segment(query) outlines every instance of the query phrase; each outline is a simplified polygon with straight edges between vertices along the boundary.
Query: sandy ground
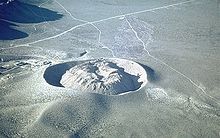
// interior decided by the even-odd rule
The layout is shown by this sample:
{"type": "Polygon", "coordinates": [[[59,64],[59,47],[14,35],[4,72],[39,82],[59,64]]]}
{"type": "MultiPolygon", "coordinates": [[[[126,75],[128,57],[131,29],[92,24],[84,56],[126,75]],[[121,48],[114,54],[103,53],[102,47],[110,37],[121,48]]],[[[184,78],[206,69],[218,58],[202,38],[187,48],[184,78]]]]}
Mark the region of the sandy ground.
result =
{"type": "MultiPolygon", "coordinates": [[[[161,0],[153,1],[114,0],[110,1],[100,0],[86,0],[82,1],[70,0],[33,0],[27,1],[21,0],[12,2],[8,8],[5,4],[0,4],[0,116],[0,137],[104,137],[200,137],[220,137],[220,74],[219,70],[220,66],[220,11],[219,0],[208,1],[204,0],[161,0]],[[135,89],[122,95],[114,95],[110,96],[93,92],[84,92],[80,90],[63,87],[60,82],[66,71],[89,60],[102,58],[112,58],[125,59],[141,66],[147,74],[145,78],[148,82],[140,89],[135,89]],[[1,7],[7,7],[8,11],[1,7]]],[[[132,69],[130,65],[125,68],[132,69]]]]}

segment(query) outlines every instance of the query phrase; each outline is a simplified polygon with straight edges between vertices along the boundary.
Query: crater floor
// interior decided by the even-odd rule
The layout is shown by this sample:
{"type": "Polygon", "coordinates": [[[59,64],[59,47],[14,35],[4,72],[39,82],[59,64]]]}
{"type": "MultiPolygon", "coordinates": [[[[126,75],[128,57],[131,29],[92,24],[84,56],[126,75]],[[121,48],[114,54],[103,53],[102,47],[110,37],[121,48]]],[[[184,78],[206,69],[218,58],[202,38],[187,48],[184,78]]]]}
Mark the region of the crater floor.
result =
{"type": "Polygon", "coordinates": [[[110,95],[117,95],[125,93],[130,91],[134,91],[144,86],[147,82],[147,76],[146,72],[143,67],[142,68],[139,64],[132,61],[127,60],[123,59],[118,59],[114,58],[116,59],[100,59],[88,61],[84,63],[75,66],[68,70],[67,71],[62,77],[61,81],[60,82],[64,87],[68,88],[77,89],[82,92],[90,92],[103,94],[110,95]]]}

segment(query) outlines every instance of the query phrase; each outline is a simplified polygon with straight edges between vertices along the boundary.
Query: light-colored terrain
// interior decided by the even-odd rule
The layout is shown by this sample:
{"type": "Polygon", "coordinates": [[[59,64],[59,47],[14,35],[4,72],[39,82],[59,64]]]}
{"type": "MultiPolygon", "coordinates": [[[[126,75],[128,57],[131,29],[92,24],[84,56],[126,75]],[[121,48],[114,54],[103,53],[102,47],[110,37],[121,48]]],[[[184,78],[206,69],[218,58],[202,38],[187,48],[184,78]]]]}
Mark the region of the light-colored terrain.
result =
{"type": "Polygon", "coordinates": [[[220,137],[220,44],[220,0],[214,0],[126,0],[85,0],[81,1],[73,0],[33,0],[27,1],[19,0],[27,4],[14,4],[16,11],[11,16],[20,15],[15,19],[7,18],[0,21],[0,23],[10,23],[7,29],[13,32],[16,36],[11,40],[5,35],[0,35],[5,39],[0,41],[0,137],[131,137],[206,137],[220,137]],[[142,66],[146,72],[148,81],[142,89],[133,90],[125,94],[111,96],[83,91],[64,87],[61,83],[62,76],[70,69],[82,64],[86,61],[101,58],[113,58],[126,59],[142,66]],[[13,27],[12,23],[18,25],[13,27]]]}
{"type": "Polygon", "coordinates": [[[63,74],[61,80],[60,79],[60,84],[66,88],[68,88],[83,92],[89,92],[102,94],[107,95],[120,95],[131,92],[131,91],[135,91],[144,87],[148,81],[147,80],[147,75],[145,69],[138,64],[129,60],[113,58],[111,59],[102,59],[90,60],[72,67],[63,74]]]}

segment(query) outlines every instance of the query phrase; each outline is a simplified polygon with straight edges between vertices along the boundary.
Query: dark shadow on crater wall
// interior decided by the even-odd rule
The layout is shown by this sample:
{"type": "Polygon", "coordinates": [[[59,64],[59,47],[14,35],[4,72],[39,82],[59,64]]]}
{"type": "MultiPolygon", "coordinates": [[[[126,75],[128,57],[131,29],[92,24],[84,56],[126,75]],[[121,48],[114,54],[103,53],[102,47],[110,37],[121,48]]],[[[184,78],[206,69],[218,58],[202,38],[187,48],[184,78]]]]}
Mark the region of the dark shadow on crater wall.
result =
{"type": "Polygon", "coordinates": [[[147,77],[148,81],[152,82],[156,82],[160,80],[160,78],[159,74],[156,73],[155,70],[154,70],[151,68],[143,64],[139,63],[145,70],[147,73],[147,77]]]}
{"type": "Polygon", "coordinates": [[[55,86],[62,87],[63,87],[61,83],[60,82],[61,79],[63,74],[68,70],[71,68],[68,64],[64,63],[62,64],[60,64],[49,67],[46,69],[44,74],[44,78],[48,84],[55,86]]]}
{"type": "Polygon", "coordinates": [[[43,76],[46,82],[51,85],[59,87],[63,87],[61,83],[60,85],[60,81],[61,79],[63,74],[65,74],[67,70],[68,70],[74,66],[82,62],[83,61],[72,61],[74,62],[69,62],[58,64],[48,67],[45,71],[43,76]]]}
{"type": "Polygon", "coordinates": [[[59,19],[62,18],[63,15],[57,13],[57,12],[44,8],[18,1],[18,0],[13,1],[8,4],[6,4],[5,0],[0,0],[0,3],[2,3],[0,6],[0,40],[10,40],[24,38],[28,36],[28,34],[24,32],[18,30],[14,27],[19,27],[19,25],[17,23],[25,24],[38,23],[49,21],[54,21],[59,19]]]}

